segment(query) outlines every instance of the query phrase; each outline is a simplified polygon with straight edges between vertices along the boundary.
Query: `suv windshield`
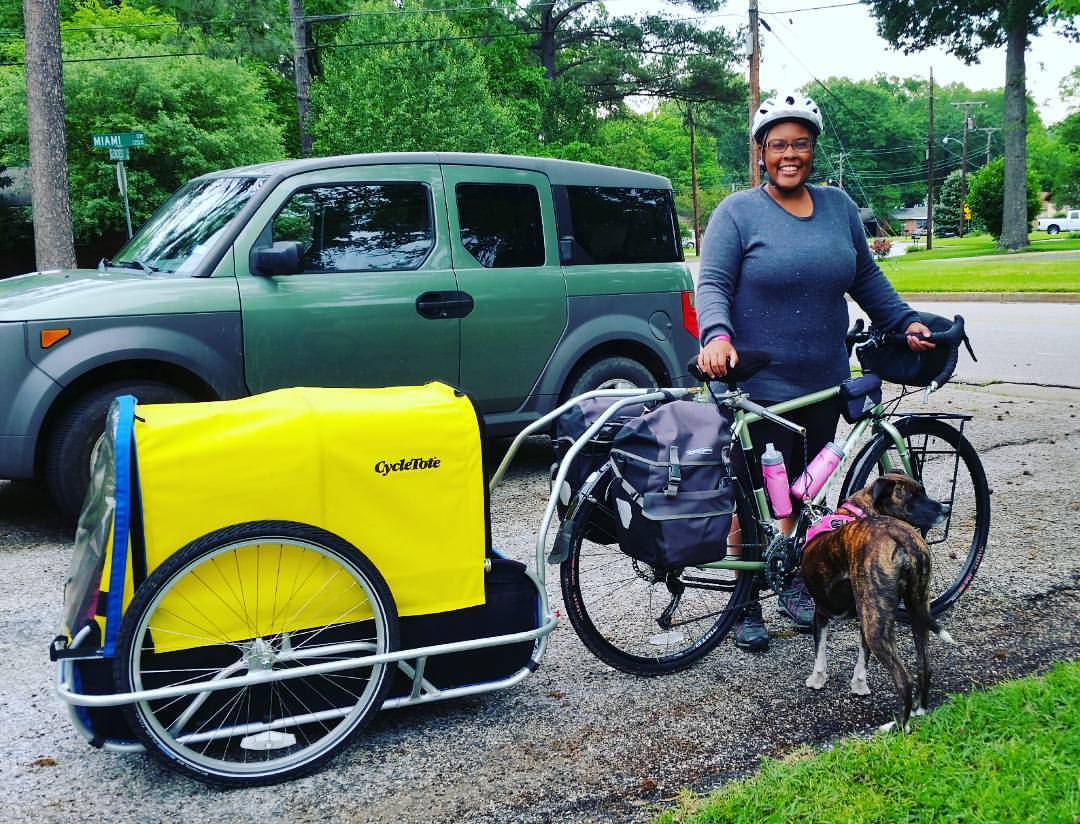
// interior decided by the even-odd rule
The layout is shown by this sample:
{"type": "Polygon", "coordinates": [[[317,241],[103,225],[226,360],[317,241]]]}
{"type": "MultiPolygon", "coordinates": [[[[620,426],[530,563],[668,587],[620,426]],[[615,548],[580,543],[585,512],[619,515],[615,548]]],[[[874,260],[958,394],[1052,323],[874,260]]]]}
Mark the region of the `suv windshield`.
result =
{"type": "Polygon", "coordinates": [[[176,192],[166,203],[115,256],[113,266],[172,273],[191,273],[196,270],[202,258],[216,237],[239,212],[267,178],[235,177],[192,181],[176,192]]]}

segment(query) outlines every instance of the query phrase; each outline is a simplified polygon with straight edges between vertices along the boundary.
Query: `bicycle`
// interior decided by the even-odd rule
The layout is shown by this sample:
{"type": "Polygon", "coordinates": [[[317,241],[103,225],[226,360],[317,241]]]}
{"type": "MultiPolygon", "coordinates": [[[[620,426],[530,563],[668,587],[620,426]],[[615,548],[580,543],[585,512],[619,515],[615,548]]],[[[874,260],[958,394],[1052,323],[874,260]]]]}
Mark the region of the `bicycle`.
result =
{"type": "MultiPolygon", "coordinates": [[[[778,593],[797,571],[807,527],[832,510],[824,503],[829,483],[805,503],[789,535],[771,513],[765,492],[745,477],[735,477],[735,508],[741,533],[729,536],[727,556],[714,562],[686,568],[654,568],[623,554],[611,529],[615,516],[607,502],[606,488],[614,480],[609,463],[587,480],[569,506],[548,563],[560,563],[560,582],[568,618],[587,648],[604,662],[621,671],[639,675],[658,675],[684,670],[717,646],[734,624],[740,609],[754,597],[759,580],[778,593]]],[[[875,403],[854,424],[841,446],[844,456],[829,477],[835,479],[846,467],[839,502],[865,486],[874,474],[899,468],[921,481],[931,497],[950,505],[949,519],[926,535],[934,560],[930,608],[935,617],[952,605],[966,591],[983,558],[990,525],[990,491],[982,464],[963,430],[971,414],[932,412],[899,415],[895,410],[908,391],[888,401],[875,403]],[[871,438],[855,453],[858,442],[869,433],[871,438]]],[[[802,433],[801,428],[782,417],[784,413],[837,398],[840,385],[765,408],[754,403],[736,386],[767,363],[744,355],[743,362],[728,374],[725,391],[716,391],[717,382],[707,382],[708,399],[732,413],[732,443],[739,445],[749,465],[759,460],[748,426],[763,418],[802,433]]],[[[644,401],[665,401],[700,393],[701,389],[640,391],[613,405],[580,440],[586,440],[623,406],[644,401]]],[[[955,346],[964,338],[962,317],[949,330],[933,335],[930,339],[955,346]]],[[[884,340],[882,336],[857,326],[848,333],[849,346],[884,340]]]]}

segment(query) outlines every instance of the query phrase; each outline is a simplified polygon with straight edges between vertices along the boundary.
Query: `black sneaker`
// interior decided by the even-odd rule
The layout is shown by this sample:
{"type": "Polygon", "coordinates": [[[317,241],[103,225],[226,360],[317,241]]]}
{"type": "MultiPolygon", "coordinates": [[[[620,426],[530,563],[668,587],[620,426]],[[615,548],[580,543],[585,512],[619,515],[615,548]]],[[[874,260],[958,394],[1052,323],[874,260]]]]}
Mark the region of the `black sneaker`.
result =
{"type": "Polygon", "coordinates": [[[793,621],[799,631],[808,632],[812,629],[815,606],[813,599],[807,590],[801,574],[794,577],[788,587],[781,592],[778,599],[778,607],[780,612],[793,621]]]}
{"type": "Polygon", "coordinates": [[[769,648],[769,635],[762,618],[761,606],[759,600],[755,600],[743,608],[740,616],[735,623],[734,632],[735,643],[738,648],[749,651],[763,651],[769,648]]]}

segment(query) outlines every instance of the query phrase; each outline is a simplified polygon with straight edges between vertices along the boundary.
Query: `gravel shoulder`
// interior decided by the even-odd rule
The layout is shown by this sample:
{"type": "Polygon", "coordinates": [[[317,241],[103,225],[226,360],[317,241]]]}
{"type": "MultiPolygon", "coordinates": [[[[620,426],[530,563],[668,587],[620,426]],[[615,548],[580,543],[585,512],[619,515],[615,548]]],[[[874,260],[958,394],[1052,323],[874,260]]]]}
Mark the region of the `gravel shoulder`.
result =
{"type": "MultiPolygon", "coordinates": [[[[892,715],[893,692],[880,665],[870,665],[871,697],[849,696],[846,683],[856,655],[857,629],[850,623],[839,628],[831,645],[831,682],[819,693],[802,686],[812,664],[812,642],[765,608],[774,636],[771,651],[760,656],[741,653],[728,640],[690,671],[652,680],[617,673],[588,654],[565,619],[554,633],[541,669],[512,690],[380,715],[358,743],[317,774],[279,787],[234,791],[216,791],[168,772],[146,757],[94,750],[76,733],[54,693],[46,648],[55,630],[70,550],[69,536],[32,485],[0,483],[0,655],[9,662],[0,689],[0,788],[7,820],[18,821],[158,821],[182,811],[185,821],[400,822],[458,821],[485,822],[647,821],[685,786],[702,792],[754,771],[762,756],[777,757],[800,745],[824,747],[844,736],[869,734],[892,715]]],[[[1042,672],[1053,662],[1080,655],[1080,528],[1080,392],[951,385],[934,396],[932,407],[976,414],[965,431],[980,452],[994,491],[992,528],[986,558],[968,593],[944,619],[957,647],[931,642],[935,706],[950,692],[964,692],[1024,674],[1042,672]]],[[[534,531],[547,496],[548,444],[537,439],[492,498],[492,528],[496,547],[521,560],[532,560],[534,531]]],[[[557,569],[547,571],[553,607],[561,608],[557,569]]],[[[906,660],[914,655],[906,632],[899,632],[906,660]]]]}

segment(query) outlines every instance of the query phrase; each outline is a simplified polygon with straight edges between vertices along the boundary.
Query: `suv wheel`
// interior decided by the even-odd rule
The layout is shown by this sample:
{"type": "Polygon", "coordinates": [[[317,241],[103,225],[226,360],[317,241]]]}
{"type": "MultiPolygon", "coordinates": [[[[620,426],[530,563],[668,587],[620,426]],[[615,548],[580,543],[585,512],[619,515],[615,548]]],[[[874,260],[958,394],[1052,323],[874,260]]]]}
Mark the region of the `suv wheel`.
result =
{"type": "Polygon", "coordinates": [[[657,380],[649,370],[639,362],[627,357],[617,356],[602,359],[588,366],[571,381],[566,397],[571,398],[592,390],[599,389],[650,387],[657,387],[657,380]]]}
{"type": "Polygon", "coordinates": [[[154,381],[117,381],[94,389],[77,399],[64,413],[53,429],[45,446],[44,465],[44,479],[51,498],[65,516],[75,519],[79,515],[89,483],[90,458],[93,447],[103,431],[106,413],[113,399],[119,395],[132,394],[142,403],[190,402],[194,399],[187,393],[171,385],[154,381]]]}
{"type": "Polygon", "coordinates": [[[1057,235],[1060,231],[1060,227],[1056,225],[1050,225],[1047,229],[1047,233],[1050,235],[1057,235]]]}

